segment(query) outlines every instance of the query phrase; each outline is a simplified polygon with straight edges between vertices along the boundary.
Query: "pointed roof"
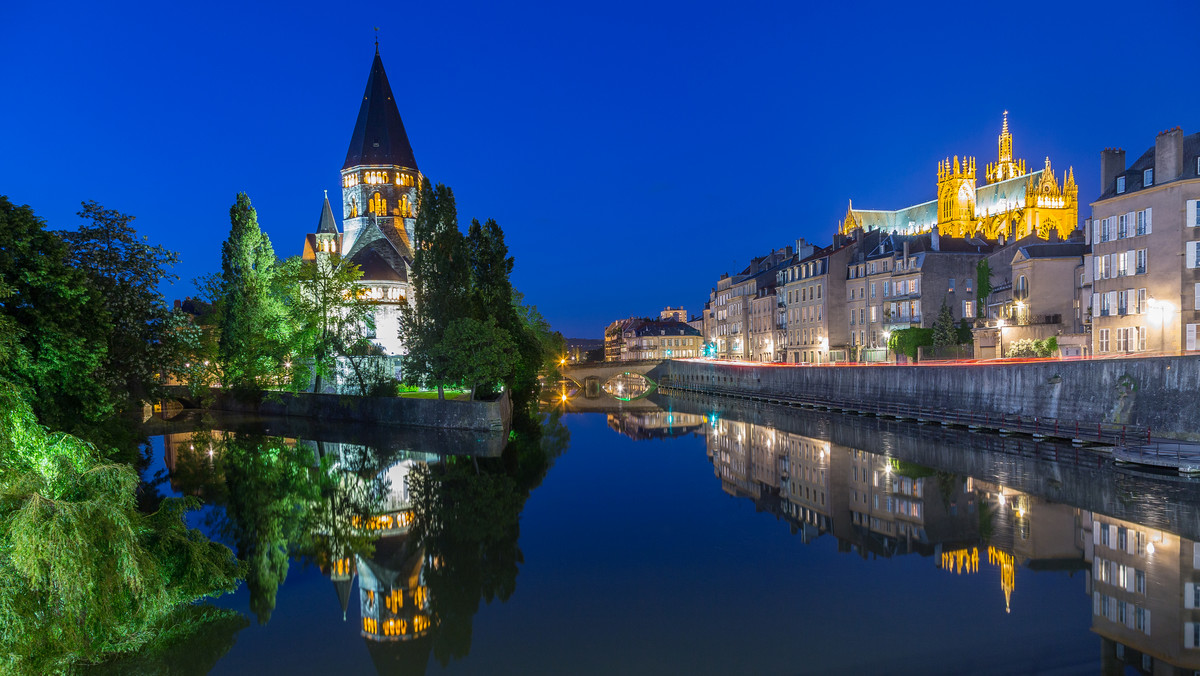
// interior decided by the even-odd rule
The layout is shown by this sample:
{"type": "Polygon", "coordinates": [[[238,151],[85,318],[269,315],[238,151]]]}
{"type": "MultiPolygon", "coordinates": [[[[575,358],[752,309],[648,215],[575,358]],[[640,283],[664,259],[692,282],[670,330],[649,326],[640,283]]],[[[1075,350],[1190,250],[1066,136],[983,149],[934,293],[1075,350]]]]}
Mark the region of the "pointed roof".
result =
{"type": "Polygon", "coordinates": [[[418,168],[377,48],[343,169],[364,165],[393,165],[414,169],[418,168]]]}
{"type": "Polygon", "coordinates": [[[338,229],[332,211],[326,190],[324,203],[317,230],[317,234],[338,234],[338,229]]]}
{"type": "Polygon", "coordinates": [[[344,254],[343,260],[360,266],[363,273],[362,281],[407,281],[406,258],[383,232],[373,217],[357,238],[349,251],[344,254]]]}

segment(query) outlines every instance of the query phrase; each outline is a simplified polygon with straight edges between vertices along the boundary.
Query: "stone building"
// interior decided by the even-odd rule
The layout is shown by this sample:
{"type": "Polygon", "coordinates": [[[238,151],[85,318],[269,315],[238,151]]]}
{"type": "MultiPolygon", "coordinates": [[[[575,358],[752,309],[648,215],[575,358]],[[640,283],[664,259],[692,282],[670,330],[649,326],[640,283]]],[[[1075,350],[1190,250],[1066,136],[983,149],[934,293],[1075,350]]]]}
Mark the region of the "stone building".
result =
{"type": "Polygon", "coordinates": [[[678,308],[669,306],[660,312],[659,318],[662,320],[672,320],[682,322],[688,322],[688,317],[683,305],[676,307],[678,308]]]}
{"type": "Polygon", "coordinates": [[[624,333],[625,338],[622,356],[622,360],[629,361],[700,357],[703,346],[703,339],[699,331],[686,323],[672,320],[639,320],[626,327],[624,333]]]}
{"type": "Polygon", "coordinates": [[[1200,350],[1196,334],[1200,319],[1200,196],[1200,134],[1185,136],[1179,127],[1158,134],[1154,144],[1126,168],[1124,150],[1110,148],[1101,152],[1101,196],[1091,205],[1092,344],[1095,355],[1148,351],[1200,350]]]}
{"type": "MultiPolygon", "coordinates": [[[[788,246],[764,256],[755,258],[742,272],[732,276],[725,274],[718,281],[717,287],[711,291],[706,314],[711,313],[711,319],[707,319],[705,339],[714,345],[716,358],[763,361],[762,345],[756,346],[752,343],[751,322],[754,298],[760,298],[759,288],[772,287],[772,295],[778,269],[791,260],[794,254],[792,247],[788,246]]],[[[762,341],[763,335],[761,329],[755,338],[762,341]]]]}
{"type": "Polygon", "coordinates": [[[1031,237],[995,252],[988,259],[992,277],[992,291],[987,299],[983,318],[977,320],[974,336],[976,358],[998,358],[1019,340],[1042,340],[1055,336],[1062,356],[1081,356],[1090,353],[1089,338],[1086,334],[1081,299],[1085,289],[1084,262],[1091,250],[1082,239],[1058,243],[1046,243],[1031,237]]]}
{"type": "Polygon", "coordinates": [[[998,145],[998,161],[988,165],[984,175],[985,185],[977,186],[975,157],[952,158],[938,163],[936,199],[894,211],[855,209],[851,203],[839,231],[846,235],[857,229],[911,235],[937,231],[940,235],[962,238],[979,237],[993,241],[1008,241],[1034,235],[1042,239],[1065,238],[1078,226],[1077,188],[1071,168],[1064,176],[1061,188],[1052,170],[1050,159],[1046,157],[1044,169],[1028,173],[1024,160],[1014,160],[1006,110],[998,145]]]}
{"type": "Polygon", "coordinates": [[[303,257],[308,261],[323,253],[338,253],[346,263],[358,265],[363,273],[360,283],[376,303],[374,343],[389,357],[397,357],[405,352],[399,338],[400,309],[410,298],[413,229],[418,191],[425,179],[419,170],[377,47],[341,174],[342,182],[342,227],[339,231],[327,194],[316,232],[306,236],[303,257]]]}
{"type": "MultiPolygon", "coordinates": [[[[837,234],[831,247],[817,248],[780,270],[778,282],[783,288],[786,362],[820,364],[845,361],[849,338],[846,328],[846,304],[839,302],[845,291],[845,276],[843,272],[850,257],[857,249],[857,241],[837,234]]],[[[878,233],[872,233],[870,237],[877,239],[878,233]]]]}

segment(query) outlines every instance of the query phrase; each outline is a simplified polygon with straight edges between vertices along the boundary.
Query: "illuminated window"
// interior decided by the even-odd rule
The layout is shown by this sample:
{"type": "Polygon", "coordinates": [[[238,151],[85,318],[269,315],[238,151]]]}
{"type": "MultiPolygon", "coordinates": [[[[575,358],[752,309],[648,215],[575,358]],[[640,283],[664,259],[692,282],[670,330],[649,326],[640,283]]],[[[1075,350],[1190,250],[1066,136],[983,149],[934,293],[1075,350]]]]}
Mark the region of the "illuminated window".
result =
{"type": "Polygon", "coordinates": [[[409,199],[407,195],[402,195],[400,201],[400,215],[406,217],[411,217],[409,199]]]}
{"type": "Polygon", "coordinates": [[[358,217],[358,206],[355,198],[351,196],[350,205],[350,213],[349,217],[354,218],[358,217]]]}
{"type": "Polygon", "coordinates": [[[378,215],[386,215],[387,211],[386,200],[381,197],[380,193],[376,192],[372,197],[369,204],[369,212],[378,215]]]}

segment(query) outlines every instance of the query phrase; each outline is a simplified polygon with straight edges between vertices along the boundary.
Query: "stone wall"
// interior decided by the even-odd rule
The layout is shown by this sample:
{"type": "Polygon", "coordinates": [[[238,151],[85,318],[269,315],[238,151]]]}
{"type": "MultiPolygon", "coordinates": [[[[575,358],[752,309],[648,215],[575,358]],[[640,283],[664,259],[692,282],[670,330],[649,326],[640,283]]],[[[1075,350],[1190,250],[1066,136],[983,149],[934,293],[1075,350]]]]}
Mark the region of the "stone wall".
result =
{"type": "Polygon", "coordinates": [[[646,375],[662,385],[697,390],[734,390],[751,396],[812,396],[929,407],[971,412],[1051,417],[1066,421],[1121,423],[1149,427],[1154,436],[1200,439],[1200,355],[1166,357],[1072,361],[1049,360],[1020,363],[916,366],[774,366],[695,361],[668,361],[646,375]]]}
{"type": "Polygon", "coordinates": [[[269,392],[260,400],[245,401],[225,392],[217,392],[211,409],[269,416],[298,416],[325,420],[391,424],[421,427],[474,430],[509,430],[512,410],[511,400],[507,390],[497,401],[460,401],[395,397],[364,397],[330,394],[269,392]]]}

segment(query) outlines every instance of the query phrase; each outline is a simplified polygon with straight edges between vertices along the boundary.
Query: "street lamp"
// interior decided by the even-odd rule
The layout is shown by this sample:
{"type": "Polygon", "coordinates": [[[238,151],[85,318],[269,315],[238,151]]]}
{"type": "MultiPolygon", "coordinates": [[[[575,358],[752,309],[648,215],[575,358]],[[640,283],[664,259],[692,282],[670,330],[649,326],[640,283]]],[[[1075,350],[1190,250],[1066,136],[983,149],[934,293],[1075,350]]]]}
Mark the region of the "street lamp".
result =
{"type": "Polygon", "coordinates": [[[885,361],[890,361],[889,352],[890,354],[890,337],[891,333],[889,330],[885,330],[881,333],[883,340],[885,348],[885,361]]]}

